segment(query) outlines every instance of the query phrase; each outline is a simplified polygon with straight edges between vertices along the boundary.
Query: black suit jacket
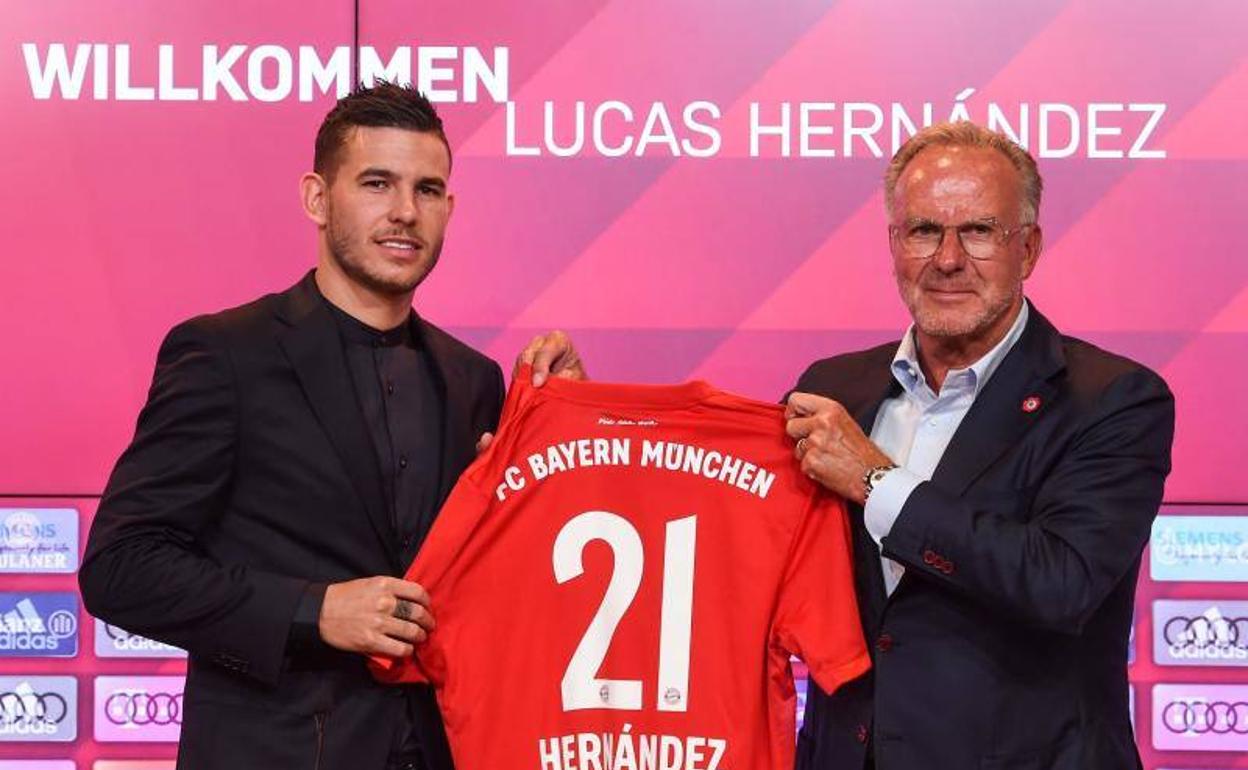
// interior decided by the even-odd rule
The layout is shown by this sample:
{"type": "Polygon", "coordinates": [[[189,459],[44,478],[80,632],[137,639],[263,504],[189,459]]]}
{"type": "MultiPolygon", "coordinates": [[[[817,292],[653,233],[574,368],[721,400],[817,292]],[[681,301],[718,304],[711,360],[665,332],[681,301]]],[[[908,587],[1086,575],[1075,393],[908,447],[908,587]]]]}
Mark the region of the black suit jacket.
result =
{"type": "MultiPolygon", "coordinates": [[[[1141,767],[1129,722],[1126,657],[1140,557],[1161,499],[1173,432],[1173,399],[1162,379],[1144,367],[1057,332],[1034,306],[1023,334],[976,399],[947,448],[933,476],[911,494],[883,545],[885,554],[907,569],[892,597],[885,596],[878,548],[864,527],[860,507],[853,511],[856,582],[862,624],[876,663],[871,673],[828,696],[811,684],[797,762],[801,770],[859,770],[870,742],[878,770],[1124,770],[1141,767]]],[[[795,388],[840,400],[868,433],[883,400],[901,392],[889,369],[897,344],[818,361],[805,372],[795,388]]]]}
{"type": "MultiPolygon", "coordinates": [[[[291,289],[218,314],[195,318],[174,328],[162,344],[148,400],[139,417],[136,434],[110,478],[91,531],[79,580],[87,610],[111,623],[190,651],[178,767],[192,768],[382,768],[404,705],[396,690],[374,684],[361,656],[337,652],[317,641],[300,649],[288,645],[293,617],[306,586],[376,575],[403,575],[399,539],[388,516],[378,462],[359,407],[334,318],[315,288],[312,273],[291,289]]],[[[441,500],[475,455],[475,439],[496,426],[504,391],[499,366],[423,320],[419,334],[432,359],[446,403],[441,500]]],[[[436,769],[451,767],[433,696],[426,690],[420,694],[423,717],[417,725],[436,769]]]]}

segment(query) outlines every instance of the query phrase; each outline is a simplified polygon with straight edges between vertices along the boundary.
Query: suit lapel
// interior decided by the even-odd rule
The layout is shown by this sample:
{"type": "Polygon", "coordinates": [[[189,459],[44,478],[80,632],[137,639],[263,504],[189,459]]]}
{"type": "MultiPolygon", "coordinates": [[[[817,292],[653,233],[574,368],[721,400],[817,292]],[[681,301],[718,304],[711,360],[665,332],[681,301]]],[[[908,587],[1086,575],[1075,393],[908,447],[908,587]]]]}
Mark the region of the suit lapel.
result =
{"type": "Polygon", "coordinates": [[[417,316],[416,323],[421,341],[427,351],[440,391],[443,406],[441,471],[439,477],[438,501],[445,501],[458,476],[458,471],[465,466],[475,452],[475,436],[470,436],[470,428],[473,424],[471,412],[468,383],[449,346],[446,336],[417,316]]]}
{"type": "Polygon", "coordinates": [[[318,420],[328,435],[364,507],[367,518],[379,539],[389,560],[397,571],[396,548],[397,537],[386,505],[378,460],[364,421],[333,315],[320,297],[310,274],[287,294],[285,306],[278,314],[291,326],[280,338],[279,344],[295,372],[302,388],[318,420]]]}
{"type": "Polygon", "coordinates": [[[999,457],[1019,440],[1044,411],[1056,392],[1055,375],[1065,368],[1060,337],[1054,328],[1033,306],[1024,333],[976,399],[948,445],[931,479],[937,486],[959,496],[999,457]]]}

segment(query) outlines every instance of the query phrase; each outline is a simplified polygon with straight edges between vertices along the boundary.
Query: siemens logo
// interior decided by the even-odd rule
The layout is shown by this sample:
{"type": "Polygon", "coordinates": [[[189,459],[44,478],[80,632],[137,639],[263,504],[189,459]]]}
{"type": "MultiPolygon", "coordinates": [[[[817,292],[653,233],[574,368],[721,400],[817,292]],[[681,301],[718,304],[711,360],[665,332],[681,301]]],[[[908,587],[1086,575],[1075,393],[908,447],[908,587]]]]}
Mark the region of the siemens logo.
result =
{"type": "Polygon", "coordinates": [[[78,651],[78,598],[76,593],[34,593],[28,594],[0,593],[0,657],[74,657],[78,651]]]}
{"type": "Polygon", "coordinates": [[[1248,582],[1248,516],[1159,516],[1154,523],[1150,545],[1150,574],[1154,581],[1197,581],[1248,582]]]}

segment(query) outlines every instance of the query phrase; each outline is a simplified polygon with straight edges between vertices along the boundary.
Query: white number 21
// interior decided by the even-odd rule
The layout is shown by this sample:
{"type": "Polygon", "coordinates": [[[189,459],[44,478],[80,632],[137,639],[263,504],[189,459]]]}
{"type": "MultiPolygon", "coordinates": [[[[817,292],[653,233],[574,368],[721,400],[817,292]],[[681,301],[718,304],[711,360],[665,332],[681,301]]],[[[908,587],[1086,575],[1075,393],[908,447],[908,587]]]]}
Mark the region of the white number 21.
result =
{"type": "MultiPolygon", "coordinates": [[[[619,622],[631,604],[640,585],[644,566],[644,551],[638,531],[623,517],[607,511],[586,511],[567,521],[556,537],[551,556],[556,580],[560,585],[583,574],[582,552],[589,541],[602,540],[613,550],[614,569],[602,601],[573,654],[561,681],[563,710],[596,709],[641,710],[643,697],[641,680],[596,679],[619,622]]],[[[658,682],[655,707],[660,711],[682,711],[687,709],[696,525],[696,515],[667,522],[665,537],[658,682]]]]}

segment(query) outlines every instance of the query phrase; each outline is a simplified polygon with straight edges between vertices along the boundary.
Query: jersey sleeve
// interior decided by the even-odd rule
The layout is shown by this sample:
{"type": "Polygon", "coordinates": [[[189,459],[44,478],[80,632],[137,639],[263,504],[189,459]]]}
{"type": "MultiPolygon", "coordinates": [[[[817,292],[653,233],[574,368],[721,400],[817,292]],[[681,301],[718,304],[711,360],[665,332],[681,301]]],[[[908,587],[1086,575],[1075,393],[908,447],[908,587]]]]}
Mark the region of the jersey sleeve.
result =
{"type": "Polygon", "coordinates": [[[785,651],[802,659],[821,688],[828,693],[869,670],[870,661],[862,631],[854,590],[848,516],[841,499],[819,492],[814,496],[794,543],[779,594],[772,626],[772,643],[785,651]]]}

